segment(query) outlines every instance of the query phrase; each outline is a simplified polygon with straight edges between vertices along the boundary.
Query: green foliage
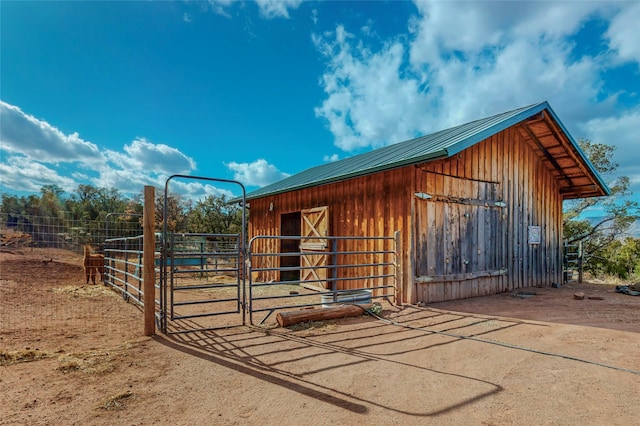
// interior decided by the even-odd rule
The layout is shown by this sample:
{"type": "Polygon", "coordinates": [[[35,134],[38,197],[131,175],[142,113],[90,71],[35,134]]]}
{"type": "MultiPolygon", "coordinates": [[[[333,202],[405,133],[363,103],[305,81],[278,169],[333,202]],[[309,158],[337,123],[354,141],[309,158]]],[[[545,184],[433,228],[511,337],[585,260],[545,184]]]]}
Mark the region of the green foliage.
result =
{"type": "Polygon", "coordinates": [[[217,197],[211,195],[200,201],[187,213],[186,222],[187,232],[193,232],[216,233],[239,233],[242,225],[242,209],[237,205],[228,204],[225,196],[217,197]]]}
{"type": "MultiPolygon", "coordinates": [[[[166,216],[167,230],[170,232],[187,232],[186,225],[187,214],[190,209],[190,203],[184,200],[179,195],[167,195],[166,216]]],[[[156,197],[155,214],[156,229],[162,230],[165,212],[164,194],[161,194],[156,197]]]]}
{"type": "Polygon", "coordinates": [[[97,188],[90,185],[80,184],[70,196],[66,203],[66,209],[72,213],[74,219],[98,220],[104,220],[107,214],[115,212],[123,212],[128,203],[127,199],[122,196],[117,189],[113,188],[109,189],[101,188],[97,188]]]}
{"type": "Polygon", "coordinates": [[[640,273],[640,239],[630,237],[623,240],[616,240],[600,251],[601,256],[592,256],[591,262],[589,262],[587,270],[595,275],[611,275],[626,280],[630,279],[636,276],[640,273]]]}
{"type": "MultiPolygon", "coordinates": [[[[74,192],[66,196],[62,189],[54,185],[43,186],[39,195],[18,196],[4,193],[0,194],[0,212],[11,215],[36,216],[103,223],[110,213],[109,222],[130,223],[140,227],[142,222],[143,204],[143,196],[139,195],[132,198],[123,197],[117,189],[98,188],[82,184],[77,187],[74,192]]],[[[242,225],[242,209],[237,205],[229,205],[225,196],[208,196],[193,205],[190,201],[171,193],[167,198],[167,222],[169,231],[176,232],[215,233],[239,233],[242,225]]],[[[164,193],[156,197],[155,205],[156,213],[155,221],[157,229],[161,229],[164,213],[164,193]]]]}
{"type": "MultiPolygon", "coordinates": [[[[621,240],[631,225],[640,218],[640,210],[637,202],[627,199],[631,194],[629,189],[630,181],[628,177],[622,176],[615,178],[611,175],[618,169],[618,164],[612,160],[615,147],[603,144],[594,143],[588,140],[578,140],[579,145],[596,169],[606,181],[611,191],[611,196],[586,198],[566,201],[564,205],[564,239],[570,243],[582,241],[584,257],[583,263],[585,270],[596,273],[603,272],[621,276],[628,276],[630,258],[625,261],[621,259],[619,251],[623,246],[621,240]],[[589,208],[596,208],[603,212],[599,217],[588,221],[583,215],[589,208]]],[[[631,247],[631,243],[625,242],[625,246],[631,247]]]]}

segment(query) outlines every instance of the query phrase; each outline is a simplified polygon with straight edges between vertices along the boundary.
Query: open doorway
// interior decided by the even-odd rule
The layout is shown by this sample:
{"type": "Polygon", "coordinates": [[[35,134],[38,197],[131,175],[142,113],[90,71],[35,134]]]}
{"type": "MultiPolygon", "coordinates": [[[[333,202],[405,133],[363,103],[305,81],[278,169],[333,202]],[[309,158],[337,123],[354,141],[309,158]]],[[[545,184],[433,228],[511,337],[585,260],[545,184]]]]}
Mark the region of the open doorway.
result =
{"type": "MultiPolygon", "coordinates": [[[[291,212],[293,213],[282,214],[280,227],[282,236],[301,236],[301,212],[291,212]]],[[[294,270],[284,271],[280,270],[280,281],[300,281],[300,256],[290,255],[292,256],[281,256],[280,263],[281,268],[297,268],[294,270]]],[[[280,253],[299,253],[300,240],[296,239],[281,239],[280,253]]]]}

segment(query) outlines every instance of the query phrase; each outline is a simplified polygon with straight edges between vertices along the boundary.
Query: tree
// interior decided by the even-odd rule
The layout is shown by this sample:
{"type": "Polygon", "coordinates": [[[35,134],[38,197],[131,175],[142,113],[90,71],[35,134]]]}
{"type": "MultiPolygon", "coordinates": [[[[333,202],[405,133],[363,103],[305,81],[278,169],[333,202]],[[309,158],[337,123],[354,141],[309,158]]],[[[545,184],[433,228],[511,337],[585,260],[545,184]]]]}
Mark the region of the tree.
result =
{"type": "Polygon", "coordinates": [[[40,211],[40,216],[55,217],[61,217],[63,213],[62,197],[64,192],[58,185],[46,185],[41,188],[40,211]]]}
{"type": "Polygon", "coordinates": [[[26,210],[25,201],[24,197],[17,197],[19,196],[3,193],[1,194],[0,201],[0,211],[3,213],[13,215],[24,215],[26,210]]]}
{"type": "Polygon", "coordinates": [[[120,193],[117,189],[113,188],[108,189],[104,188],[97,188],[90,185],[80,184],[71,195],[66,204],[66,209],[72,213],[74,219],[97,220],[104,220],[109,213],[120,213],[124,212],[127,206],[127,201],[120,193]]]}
{"type": "Polygon", "coordinates": [[[631,278],[635,275],[640,273],[640,239],[632,238],[628,237],[623,240],[616,240],[600,251],[601,256],[593,256],[591,263],[591,272],[595,274],[604,273],[602,274],[613,275],[625,280],[631,278]]]}
{"type": "Polygon", "coordinates": [[[625,198],[633,194],[629,191],[630,181],[626,176],[613,177],[618,167],[618,163],[612,160],[616,148],[610,145],[594,143],[589,140],[580,139],[578,143],[585,154],[596,169],[606,181],[611,191],[611,196],[586,198],[567,201],[564,206],[564,238],[568,243],[583,242],[583,264],[586,270],[594,271],[599,269],[599,263],[594,259],[602,259],[609,254],[606,249],[616,241],[625,236],[625,233],[634,222],[640,218],[638,202],[625,198]],[[585,217],[586,210],[599,208],[603,212],[599,216],[590,218],[585,217]]]}
{"type": "Polygon", "coordinates": [[[218,197],[210,195],[199,201],[196,204],[188,213],[186,223],[188,232],[213,233],[213,234],[228,233],[240,233],[242,224],[242,211],[238,204],[230,205],[225,196],[218,197]]]}
{"type": "MultiPolygon", "coordinates": [[[[173,194],[169,194],[167,197],[167,219],[166,217],[167,230],[171,232],[185,232],[186,215],[190,207],[190,203],[182,199],[179,195],[173,194]]],[[[164,194],[156,196],[155,215],[155,224],[157,229],[163,229],[164,211],[164,194]]]]}

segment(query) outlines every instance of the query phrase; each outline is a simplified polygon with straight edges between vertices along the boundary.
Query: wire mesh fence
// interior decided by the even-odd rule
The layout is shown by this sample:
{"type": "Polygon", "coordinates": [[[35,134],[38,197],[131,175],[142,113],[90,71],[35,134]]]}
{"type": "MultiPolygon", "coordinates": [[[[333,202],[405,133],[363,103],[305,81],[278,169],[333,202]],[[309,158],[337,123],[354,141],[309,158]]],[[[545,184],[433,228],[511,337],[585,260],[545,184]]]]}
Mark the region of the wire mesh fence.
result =
{"type": "Polygon", "coordinates": [[[142,233],[139,218],[120,216],[94,221],[70,219],[71,214],[60,217],[45,217],[0,213],[0,352],[19,349],[63,350],[99,344],[102,339],[117,345],[123,337],[121,323],[131,321],[131,330],[137,330],[138,336],[142,327],[139,308],[132,304],[123,304],[120,295],[100,283],[95,285],[86,283],[83,265],[83,247],[89,244],[94,252],[103,253],[105,239],[109,236],[134,236],[142,233]]]}
{"type": "Polygon", "coordinates": [[[71,214],[63,214],[58,217],[49,217],[4,213],[0,212],[0,247],[6,248],[15,247],[24,247],[66,249],[80,254],[85,244],[91,244],[97,251],[102,251],[105,239],[119,237],[133,237],[142,233],[142,227],[140,215],[132,214],[110,213],[106,215],[105,219],[99,220],[73,219],[71,214]]]}

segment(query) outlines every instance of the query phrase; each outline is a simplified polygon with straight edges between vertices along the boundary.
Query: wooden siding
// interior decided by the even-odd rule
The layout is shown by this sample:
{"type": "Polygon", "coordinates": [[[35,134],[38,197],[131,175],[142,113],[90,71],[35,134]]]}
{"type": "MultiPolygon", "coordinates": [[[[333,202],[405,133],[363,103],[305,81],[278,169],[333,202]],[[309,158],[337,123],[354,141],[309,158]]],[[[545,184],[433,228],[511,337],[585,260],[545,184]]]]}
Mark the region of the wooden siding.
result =
{"type": "Polygon", "coordinates": [[[425,194],[425,199],[419,199],[416,210],[417,237],[415,242],[416,300],[429,303],[498,293],[524,287],[549,285],[561,279],[562,200],[556,179],[528,142],[515,128],[510,128],[448,159],[424,164],[416,170],[416,192],[425,194]],[[541,231],[541,244],[528,244],[529,226],[539,226],[541,231]]]}
{"type": "MultiPolygon", "coordinates": [[[[413,167],[409,167],[380,173],[326,185],[251,200],[249,212],[249,236],[264,235],[274,236],[280,234],[280,215],[317,207],[329,206],[329,236],[378,236],[393,237],[395,231],[400,231],[402,236],[402,252],[406,259],[410,247],[409,240],[410,208],[412,189],[413,167]]],[[[269,252],[278,252],[275,240],[262,240],[254,246],[257,250],[269,252]]],[[[340,288],[345,289],[362,287],[363,283],[355,281],[344,281],[340,288]]],[[[349,241],[340,249],[350,251],[358,251],[357,241],[349,241]]],[[[366,245],[366,250],[383,250],[372,241],[359,242],[366,245]]],[[[403,282],[408,283],[412,282],[412,274],[406,267],[403,271],[403,282]]],[[[266,280],[278,280],[277,273],[271,273],[258,278],[266,280]]],[[[341,276],[348,277],[357,271],[344,269],[341,276]]],[[[258,267],[277,267],[277,265],[262,264],[258,267]]],[[[366,259],[360,259],[363,263],[367,263],[366,259]]]]}
{"type": "MultiPolygon", "coordinates": [[[[316,207],[329,206],[330,236],[393,236],[395,231],[400,231],[402,243],[403,286],[400,290],[402,301],[406,303],[443,301],[502,292],[529,286],[549,285],[561,279],[562,200],[557,179],[549,165],[536,151],[532,141],[514,126],[466,149],[452,158],[410,166],[344,181],[250,200],[249,235],[280,235],[281,215],[316,207]],[[541,240],[540,245],[529,245],[528,240],[528,226],[540,226],[541,240]],[[431,199],[420,198],[416,193],[430,195],[431,199]],[[506,203],[504,207],[496,205],[496,201],[506,203]]],[[[273,240],[263,240],[256,246],[261,250],[277,252],[279,248],[273,240]]],[[[345,285],[357,287],[362,284],[345,281],[345,285]]],[[[279,279],[273,274],[262,279],[279,279]]],[[[349,249],[356,250],[355,243],[349,249]]]]}

